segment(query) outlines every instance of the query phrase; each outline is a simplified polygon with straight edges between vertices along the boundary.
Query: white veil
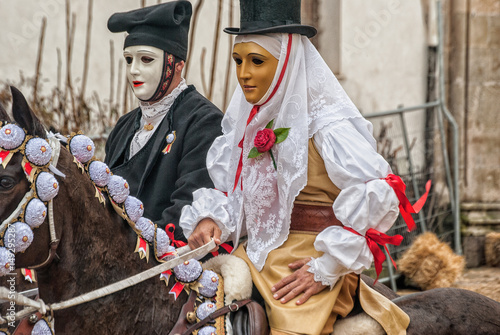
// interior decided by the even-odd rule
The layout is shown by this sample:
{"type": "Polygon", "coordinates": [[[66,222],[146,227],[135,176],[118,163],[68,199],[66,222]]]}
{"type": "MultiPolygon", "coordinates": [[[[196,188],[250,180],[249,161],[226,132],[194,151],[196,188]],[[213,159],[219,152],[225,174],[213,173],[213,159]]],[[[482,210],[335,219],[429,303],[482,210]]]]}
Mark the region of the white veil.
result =
{"type": "MultiPolygon", "coordinates": [[[[329,124],[348,118],[355,127],[375,148],[376,144],[373,138],[371,124],[362,117],[318,52],[307,37],[296,34],[277,34],[282,40],[278,68],[268,93],[275,89],[289,49],[289,57],[282,81],[272,98],[260,107],[259,111],[246,127],[247,119],[253,106],[247,102],[241,88],[237,86],[222,123],[223,131],[230,148],[229,174],[226,178],[229,204],[233,219],[237,219],[233,240],[235,248],[241,235],[248,234],[247,254],[258,270],[262,269],[269,252],[283,244],[289,235],[290,218],[295,198],[307,183],[308,141],[317,131],[329,124]],[[290,128],[288,138],[283,142],[275,145],[272,150],[277,164],[277,172],[274,168],[270,155],[266,153],[256,158],[247,158],[257,132],[262,129],[274,118],[274,128],[290,128]],[[242,138],[245,133],[243,149],[243,167],[241,172],[242,188],[239,186],[232,192],[241,151],[238,145],[242,138]]],[[[252,41],[259,44],[259,35],[249,35],[252,41]]]]}

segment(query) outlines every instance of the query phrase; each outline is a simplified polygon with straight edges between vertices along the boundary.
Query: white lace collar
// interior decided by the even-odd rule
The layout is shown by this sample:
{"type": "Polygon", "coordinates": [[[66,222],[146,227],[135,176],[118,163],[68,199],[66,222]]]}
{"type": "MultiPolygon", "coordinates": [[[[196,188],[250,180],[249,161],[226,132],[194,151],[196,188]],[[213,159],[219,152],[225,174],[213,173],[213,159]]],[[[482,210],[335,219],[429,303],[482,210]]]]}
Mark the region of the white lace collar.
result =
{"type": "Polygon", "coordinates": [[[165,116],[172,106],[176,98],[188,87],[184,78],[181,78],[181,81],[177,87],[173,89],[171,93],[166,96],[159,101],[154,103],[141,102],[140,106],[142,113],[139,129],[136,132],[130,145],[130,151],[129,158],[133,157],[138,152],[143,148],[155,132],[165,116]]]}

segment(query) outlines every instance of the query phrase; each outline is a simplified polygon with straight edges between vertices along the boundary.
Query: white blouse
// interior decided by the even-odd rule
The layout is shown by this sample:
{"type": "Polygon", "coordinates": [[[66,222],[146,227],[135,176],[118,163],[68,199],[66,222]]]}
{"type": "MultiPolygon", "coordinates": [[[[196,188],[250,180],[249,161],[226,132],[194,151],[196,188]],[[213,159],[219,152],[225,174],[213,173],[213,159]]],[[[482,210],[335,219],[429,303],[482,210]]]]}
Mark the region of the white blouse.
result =
{"type": "MultiPolygon", "coordinates": [[[[345,226],[353,229],[363,236],[370,227],[383,233],[390,229],[399,214],[399,201],[394,191],[384,179],[391,171],[389,164],[375,150],[373,137],[367,138],[366,132],[360,133],[360,124],[371,130],[371,124],[365,120],[345,118],[330,123],[319,129],[313,136],[314,143],[324,161],[328,175],[332,181],[341,191],[333,205],[335,216],[345,226]]],[[[183,207],[180,223],[186,237],[191,235],[198,222],[207,217],[212,218],[222,230],[222,241],[231,240],[235,243],[251,229],[245,219],[245,208],[253,207],[248,197],[241,196],[235,201],[228,201],[228,197],[223,192],[233,192],[235,172],[230,169],[230,157],[234,148],[234,137],[242,137],[242,132],[231,129],[215,140],[207,156],[207,166],[216,189],[200,189],[195,191],[192,205],[183,207]]],[[[316,280],[333,287],[340,276],[353,272],[358,274],[370,267],[373,261],[373,256],[367,244],[365,237],[357,235],[338,226],[330,226],[317,235],[314,246],[317,251],[323,252],[322,256],[308,263],[311,267],[309,271],[313,273],[316,280]]],[[[263,264],[252,260],[259,271],[263,264]]],[[[274,155],[279,157],[279,148],[273,148],[274,155]]],[[[306,169],[302,169],[299,173],[307,175],[306,169]]],[[[285,216],[291,217],[291,207],[285,216]]],[[[250,173],[242,174],[242,178],[247,178],[250,173]]],[[[289,224],[282,229],[289,229],[289,224]]],[[[250,185],[243,183],[244,187],[250,185]]]]}

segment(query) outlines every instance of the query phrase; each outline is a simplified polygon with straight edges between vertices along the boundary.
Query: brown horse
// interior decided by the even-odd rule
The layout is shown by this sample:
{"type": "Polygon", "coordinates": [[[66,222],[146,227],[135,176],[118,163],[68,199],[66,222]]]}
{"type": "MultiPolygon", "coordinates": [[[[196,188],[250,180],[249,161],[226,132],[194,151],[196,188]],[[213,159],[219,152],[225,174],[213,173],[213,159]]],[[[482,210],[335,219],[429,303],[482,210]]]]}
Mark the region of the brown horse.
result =
{"type": "MultiPolygon", "coordinates": [[[[46,303],[60,302],[129,277],[154,266],[156,262],[150,259],[149,264],[134,252],[137,235],[129,226],[114,210],[108,200],[104,207],[95,196],[96,190],[90,179],[79,170],[68,150],[62,148],[57,167],[66,177],[55,176],[59,183],[59,192],[54,201],[54,217],[57,236],[60,240],[57,250],[58,257],[44,268],[38,271],[38,284],[40,297],[46,303]]],[[[56,334],[165,334],[172,328],[187,297],[184,293],[175,301],[169,290],[157,276],[135,286],[103,298],[54,313],[56,334]]],[[[0,222],[4,221],[16,207],[29,188],[29,184],[21,167],[22,154],[16,153],[5,169],[0,166],[0,222]]],[[[43,263],[48,258],[50,238],[47,219],[41,226],[35,229],[33,242],[25,252],[16,254],[16,268],[29,267],[43,263]]],[[[12,88],[13,104],[12,110],[15,121],[31,135],[46,138],[44,127],[30,109],[24,97],[17,89],[12,88]]],[[[9,117],[4,110],[0,110],[0,120],[8,121],[9,117]]]]}
{"type": "MultiPolygon", "coordinates": [[[[95,196],[95,189],[90,179],[81,172],[73,162],[73,156],[63,147],[57,167],[67,178],[58,177],[60,190],[54,201],[54,217],[57,236],[60,240],[57,250],[58,257],[38,272],[38,284],[41,298],[47,303],[59,302],[102,287],[133,275],[153,266],[154,261],[147,263],[134,254],[136,235],[128,225],[112,208],[108,200],[104,207],[95,196]]],[[[168,288],[155,277],[135,286],[103,298],[54,313],[56,334],[169,334],[188,295],[183,294],[175,301],[168,288]]],[[[500,334],[500,303],[473,292],[457,289],[436,289],[403,297],[399,297],[383,284],[374,284],[372,279],[362,275],[363,280],[382,294],[391,299],[410,316],[409,334],[464,334],[500,334]]],[[[5,169],[0,166],[0,222],[4,221],[16,207],[30,186],[21,167],[21,155],[16,153],[5,169]]],[[[34,241],[25,252],[16,255],[16,267],[27,267],[43,263],[49,254],[50,237],[46,222],[34,231],[34,241]]],[[[21,93],[13,88],[13,114],[16,122],[32,135],[45,137],[44,127],[32,112],[21,93]]],[[[350,317],[337,321],[335,335],[342,327],[347,328],[347,334],[375,334],[374,328],[354,330],[350,317]]],[[[0,108],[0,120],[9,120],[7,113],[0,108]]]]}

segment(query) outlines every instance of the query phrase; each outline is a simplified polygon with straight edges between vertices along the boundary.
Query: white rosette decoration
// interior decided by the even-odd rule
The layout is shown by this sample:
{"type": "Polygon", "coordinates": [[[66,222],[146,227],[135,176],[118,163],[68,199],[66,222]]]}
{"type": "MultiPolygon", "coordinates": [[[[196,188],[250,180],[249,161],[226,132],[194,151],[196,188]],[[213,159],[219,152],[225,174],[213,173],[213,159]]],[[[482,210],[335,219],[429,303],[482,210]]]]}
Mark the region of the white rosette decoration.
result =
{"type": "Polygon", "coordinates": [[[102,187],[106,186],[108,183],[111,176],[111,172],[108,166],[104,163],[100,161],[92,161],[89,165],[88,169],[90,178],[97,186],[102,187]]]}
{"type": "Polygon", "coordinates": [[[13,150],[19,148],[23,143],[26,137],[26,133],[22,128],[15,124],[9,123],[0,128],[0,147],[5,150],[13,150]]]}
{"type": "Polygon", "coordinates": [[[199,280],[200,285],[201,283],[201,287],[199,289],[199,293],[208,298],[211,298],[215,296],[217,292],[217,288],[219,283],[219,276],[214,272],[210,270],[204,270],[200,279],[199,280]]]}
{"type": "MultiPolygon", "coordinates": [[[[170,246],[170,240],[167,234],[164,229],[158,228],[157,227],[156,231],[155,250],[157,258],[159,258],[166,254],[170,252],[175,251],[175,248],[170,246]]],[[[168,256],[163,260],[167,260],[174,257],[170,257],[168,256]]]]}
{"type": "Polygon", "coordinates": [[[210,301],[207,301],[199,305],[196,311],[196,315],[198,319],[202,320],[204,319],[212,313],[216,311],[218,309],[217,308],[216,304],[210,301]]]}
{"type": "Polygon", "coordinates": [[[23,252],[29,247],[33,240],[33,233],[29,225],[23,222],[19,221],[9,225],[5,232],[4,237],[4,245],[9,246],[13,241],[14,245],[14,251],[15,253],[19,252],[23,252]]]}
{"type": "Polygon", "coordinates": [[[210,326],[205,326],[198,331],[198,335],[217,335],[217,331],[215,327],[208,325],[210,326]]]}
{"type": "Polygon", "coordinates": [[[111,197],[115,203],[120,204],[124,202],[130,193],[129,186],[127,182],[123,177],[112,175],[108,183],[108,190],[111,197]]]}
{"type": "Polygon", "coordinates": [[[189,283],[193,282],[199,278],[203,270],[200,262],[194,259],[190,259],[181,264],[176,266],[173,270],[176,278],[180,281],[184,283],[189,283]]]}
{"type": "Polygon", "coordinates": [[[52,335],[54,334],[51,328],[45,319],[40,319],[40,320],[36,322],[31,333],[31,335],[52,335]]]}
{"type": "Polygon", "coordinates": [[[146,241],[152,243],[154,239],[155,229],[154,223],[150,220],[146,218],[142,217],[136,222],[135,226],[138,231],[139,231],[146,241]]]}
{"type": "Polygon", "coordinates": [[[36,192],[39,199],[45,202],[52,200],[57,194],[59,190],[59,185],[57,181],[53,175],[47,172],[42,171],[37,177],[35,182],[36,192]]]}
{"type": "Polygon", "coordinates": [[[11,267],[12,269],[14,268],[14,264],[15,258],[14,254],[6,248],[4,247],[0,247],[0,276],[4,276],[10,272],[11,272],[11,267]]]}
{"type": "Polygon", "coordinates": [[[144,212],[144,207],[142,202],[137,198],[132,196],[128,196],[125,201],[124,204],[125,211],[129,218],[132,222],[137,222],[142,216],[144,212]]]}
{"type": "Polygon", "coordinates": [[[26,144],[25,151],[25,155],[28,161],[32,164],[39,167],[47,165],[50,161],[52,156],[52,149],[50,145],[46,140],[41,138],[36,137],[28,140],[26,144]]]}
{"type": "Polygon", "coordinates": [[[82,163],[87,163],[94,155],[95,150],[95,146],[92,140],[88,136],[78,134],[72,137],[70,141],[69,147],[70,151],[75,158],[82,163]]]}
{"type": "Polygon", "coordinates": [[[28,203],[25,209],[24,216],[24,221],[32,228],[36,228],[40,226],[44,221],[46,217],[47,213],[47,208],[43,202],[37,198],[32,198],[28,203]]]}

